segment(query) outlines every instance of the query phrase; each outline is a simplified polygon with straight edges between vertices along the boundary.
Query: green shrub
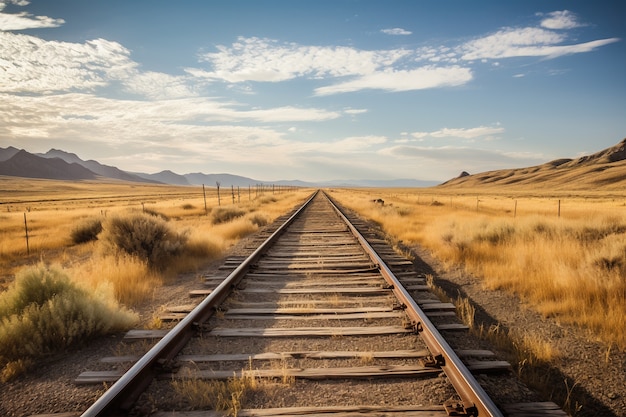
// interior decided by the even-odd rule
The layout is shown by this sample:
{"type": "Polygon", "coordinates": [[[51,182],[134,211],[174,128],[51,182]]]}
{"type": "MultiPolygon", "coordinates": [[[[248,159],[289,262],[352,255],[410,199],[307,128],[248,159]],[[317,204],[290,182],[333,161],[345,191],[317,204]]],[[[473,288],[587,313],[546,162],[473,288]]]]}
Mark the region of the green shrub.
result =
{"type": "Polygon", "coordinates": [[[230,207],[224,208],[220,207],[212,211],[212,224],[218,224],[225,223],[233,220],[246,214],[245,210],[234,207],[230,207]]]}
{"type": "Polygon", "coordinates": [[[102,224],[100,219],[86,219],[73,228],[70,235],[71,239],[74,244],[78,244],[85,243],[90,241],[97,240],[99,234],[102,230],[102,224]]]}
{"type": "Polygon", "coordinates": [[[32,363],[33,360],[54,352],[59,352],[71,346],[80,344],[93,337],[126,329],[136,323],[137,315],[119,306],[114,300],[110,291],[91,293],[72,282],[68,276],[59,269],[49,268],[42,265],[22,271],[17,275],[16,279],[9,289],[0,295],[0,365],[3,381],[24,370],[26,364],[32,363]]]}
{"type": "Polygon", "coordinates": [[[143,260],[152,268],[164,268],[170,259],[182,252],[188,239],[187,234],[175,232],[166,222],[160,218],[142,214],[131,214],[124,217],[119,216],[111,218],[106,224],[102,240],[113,252],[120,251],[143,260]]]}

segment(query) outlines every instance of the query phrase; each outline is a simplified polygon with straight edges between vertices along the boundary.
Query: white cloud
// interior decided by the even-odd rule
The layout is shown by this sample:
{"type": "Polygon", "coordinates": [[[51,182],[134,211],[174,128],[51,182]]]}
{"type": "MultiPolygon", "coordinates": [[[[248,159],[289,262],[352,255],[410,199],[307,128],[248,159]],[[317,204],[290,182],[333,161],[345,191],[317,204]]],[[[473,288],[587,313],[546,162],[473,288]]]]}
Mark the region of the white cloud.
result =
{"type": "Polygon", "coordinates": [[[357,91],[365,89],[378,89],[396,92],[463,85],[472,79],[472,74],[470,69],[457,66],[442,67],[426,66],[412,70],[400,70],[396,71],[392,70],[380,71],[365,75],[349,81],[342,82],[329,86],[317,88],[314,94],[320,96],[357,91]]]}
{"type": "Polygon", "coordinates": [[[32,36],[0,32],[0,69],[0,91],[18,93],[48,93],[52,92],[90,90],[107,85],[111,79],[123,79],[135,70],[138,65],[129,58],[130,52],[119,43],[100,39],[88,41],[83,44],[42,40],[32,36]]]}
{"type": "Polygon", "coordinates": [[[552,31],[539,28],[523,28],[519,29],[507,28],[490,35],[468,42],[459,48],[462,60],[499,59],[517,57],[539,57],[554,58],[569,54],[589,52],[602,46],[618,41],[618,38],[611,38],[570,45],[556,45],[566,40],[565,35],[552,31]]]}
{"type": "Polygon", "coordinates": [[[344,113],[352,115],[356,115],[366,113],[369,111],[366,109],[355,109],[349,108],[344,110],[344,113]]]}
{"type": "Polygon", "coordinates": [[[401,159],[414,160],[418,159],[424,161],[435,161],[441,164],[456,166],[458,170],[465,170],[469,172],[482,172],[494,169],[501,169],[513,166],[530,166],[543,163],[546,161],[545,155],[535,153],[519,152],[509,152],[500,150],[480,149],[476,148],[447,146],[439,147],[424,147],[408,145],[397,145],[378,151],[383,155],[396,157],[401,159]]]}
{"type": "Polygon", "coordinates": [[[1,13],[9,3],[18,6],[25,6],[29,4],[29,2],[24,0],[9,0],[7,1],[0,1],[0,31],[10,31],[30,29],[41,28],[48,28],[59,27],[66,22],[62,19],[57,19],[44,16],[34,16],[26,12],[14,14],[1,13]]]}
{"type": "Polygon", "coordinates": [[[439,130],[430,132],[417,132],[411,133],[412,137],[419,139],[427,137],[440,138],[445,138],[450,137],[454,138],[471,139],[483,136],[487,136],[504,133],[505,129],[499,126],[490,127],[488,126],[480,126],[473,128],[443,128],[439,130]]]}
{"type": "Polygon", "coordinates": [[[134,71],[124,79],[124,87],[126,91],[144,96],[148,98],[157,100],[162,99],[172,99],[196,96],[198,94],[191,90],[188,81],[185,77],[174,76],[162,73],[149,71],[145,72],[134,71]]]}
{"type": "Polygon", "coordinates": [[[400,28],[391,28],[389,29],[382,29],[381,32],[385,34],[392,35],[411,35],[412,33],[413,32],[400,28]]]}
{"type": "Polygon", "coordinates": [[[278,82],[304,76],[313,78],[332,77],[371,73],[382,67],[389,66],[411,53],[407,50],[399,49],[384,51],[366,51],[340,46],[334,47],[304,46],[293,43],[280,43],[274,40],[254,38],[240,38],[231,47],[217,46],[218,52],[200,55],[200,61],[208,62],[214,67],[212,71],[191,68],[186,71],[194,76],[230,82],[255,81],[278,82]]]}
{"type": "Polygon", "coordinates": [[[541,26],[548,29],[570,29],[579,27],[584,26],[579,23],[577,18],[575,14],[567,10],[561,11],[555,11],[547,14],[547,17],[541,21],[541,26]]]}
{"type": "Polygon", "coordinates": [[[382,144],[387,142],[387,138],[383,136],[368,135],[370,136],[364,136],[348,137],[333,143],[328,146],[329,149],[335,152],[356,152],[365,151],[372,146],[382,144]]]}

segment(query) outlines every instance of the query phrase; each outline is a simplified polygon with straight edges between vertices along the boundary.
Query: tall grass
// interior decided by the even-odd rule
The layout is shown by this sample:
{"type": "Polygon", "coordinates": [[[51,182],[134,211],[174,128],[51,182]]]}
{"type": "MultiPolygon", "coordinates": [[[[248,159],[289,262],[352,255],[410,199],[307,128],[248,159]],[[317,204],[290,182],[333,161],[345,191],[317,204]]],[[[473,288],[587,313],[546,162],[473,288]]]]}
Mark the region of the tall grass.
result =
{"type": "Polygon", "coordinates": [[[88,291],[70,279],[68,275],[58,268],[48,268],[41,265],[21,272],[8,290],[0,294],[0,366],[3,380],[9,379],[37,358],[80,344],[96,336],[126,329],[136,322],[137,316],[118,305],[108,286],[102,285],[95,291],[88,291]]]}
{"type": "Polygon", "coordinates": [[[419,204],[415,194],[385,196],[383,206],[373,203],[371,194],[361,193],[337,192],[335,196],[339,201],[381,225],[386,232],[407,244],[419,244],[425,247],[448,266],[461,265],[469,272],[481,278],[487,288],[502,289],[518,294],[524,301],[546,316],[587,329],[593,337],[626,350],[626,246],[626,215],[621,204],[608,200],[601,204],[582,200],[568,202],[568,214],[558,217],[554,201],[546,199],[534,203],[539,212],[533,215],[528,208],[514,216],[511,210],[502,210],[487,205],[486,201],[469,200],[470,204],[458,204],[459,197],[422,198],[419,204]],[[551,215],[545,215],[546,205],[550,206],[551,215]]]}

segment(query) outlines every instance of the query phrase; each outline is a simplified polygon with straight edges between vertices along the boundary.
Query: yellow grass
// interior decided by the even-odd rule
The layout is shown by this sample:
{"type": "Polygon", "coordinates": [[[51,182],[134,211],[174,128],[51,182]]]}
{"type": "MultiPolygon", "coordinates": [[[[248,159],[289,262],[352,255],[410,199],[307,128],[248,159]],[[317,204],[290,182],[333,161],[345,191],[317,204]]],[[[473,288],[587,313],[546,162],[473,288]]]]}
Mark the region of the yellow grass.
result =
{"type": "Polygon", "coordinates": [[[212,225],[210,212],[218,208],[216,188],[206,187],[206,208],[202,187],[182,187],[115,182],[86,181],[82,182],[39,180],[0,177],[0,291],[12,282],[15,274],[25,266],[41,261],[48,263],[60,263],[73,278],[94,288],[103,283],[112,284],[117,300],[130,307],[149,299],[159,285],[183,272],[194,271],[220,256],[240,239],[301,203],[312,190],[298,190],[273,194],[271,190],[257,193],[255,189],[242,191],[233,205],[230,190],[222,193],[219,208],[234,207],[245,212],[244,216],[227,223],[212,225]],[[154,271],[143,261],[130,256],[106,252],[101,241],[72,244],[71,232],[78,225],[92,219],[100,219],[104,225],[108,218],[142,212],[166,219],[169,226],[178,233],[185,233],[188,238],[184,250],[168,263],[164,270],[154,271]],[[28,256],[25,236],[24,213],[28,224],[28,256]]]}
{"type": "Polygon", "coordinates": [[[407,244],[419,244],[425,247],[448,266],[460,264],[468,271],[480,277],[487,288],[500,288],[518,294],[524,301],[543,314],[587,329],[592,337],[626,350],[626,198],[622,196],[603,196],[598,193],[592,198],[574,195],[558,197],[489,195],[485,196],[447,194],[435,189],[427,190],[385,190],[335,191],[333,196],[362,215],[379,223],[386,232],[407,244]],[[371,201],[380,198],[385,201],[384,206],[371,201]]]}

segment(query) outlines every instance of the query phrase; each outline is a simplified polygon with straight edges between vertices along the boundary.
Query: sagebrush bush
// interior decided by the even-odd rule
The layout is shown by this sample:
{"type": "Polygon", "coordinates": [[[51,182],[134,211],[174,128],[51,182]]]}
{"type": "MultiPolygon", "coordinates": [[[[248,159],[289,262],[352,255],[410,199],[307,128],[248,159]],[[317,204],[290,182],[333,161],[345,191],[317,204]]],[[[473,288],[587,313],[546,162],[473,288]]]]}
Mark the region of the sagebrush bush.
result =
{"type": "Polygon", "coordinates": [[[171,258],[181,253],[187,241],[187,233],[179,233],[169,226],[166,221],[160,218],[142,214],[132,214],[125,216],[112,217],[105,225],[102,239],[107,247],[114,252],[119,251],[139,258],[147,262],[150,267],[159,269],[164,267],[171,258]]]}
{"type": "Polygon", "coordinates": [[[258,213],[254,213],[256,214],[250,216],[249,219],[251,223],[259,227],[262,227],[267,225],[269,221],[268,222],[268,218],[264,215],[258,213]]]}
{"type": "Polygon", "coordinates": [[[3,381],[16,374],[16,369],[23,369],[25,364],[48,354],[61,351],[71,346],[80,344],[92,337],[127,329],[137,321],[137,315],[119,306],[105,286],[93,293],[89,292],[70,280],[67,274],[56,268],[48,268],[41,265],[19,272],[10,288],[0,295],[0,365],[3,381]]]}
{"type": "Polygon", "coordinates": [[[86,219],[84,220],[73,228],[70,234],[71,239],[74,244],[78,244],[85,243],[91,241],[97,240],[99,235],[102,230],[102,223],[100,219],[86,219]]]}
{"type": "Polygon", "coordinates": [[[220,207],[213,210],[212,213],[212,224],[219,224],[228,222],[245,215],[246,211],[242,209],[234,207],[220,207]]]}

